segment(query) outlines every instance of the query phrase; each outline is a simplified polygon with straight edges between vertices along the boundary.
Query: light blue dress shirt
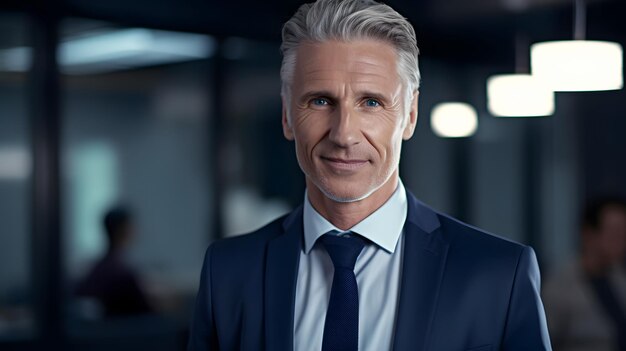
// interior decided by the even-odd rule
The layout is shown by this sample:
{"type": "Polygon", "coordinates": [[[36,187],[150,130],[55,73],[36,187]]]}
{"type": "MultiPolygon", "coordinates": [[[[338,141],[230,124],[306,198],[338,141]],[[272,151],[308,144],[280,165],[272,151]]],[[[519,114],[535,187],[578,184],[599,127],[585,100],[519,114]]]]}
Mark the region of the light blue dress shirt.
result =
{"type": "MultiPolygon", "coordinates": [[[[369,216],[348,230],[356,233],[370,240],[357,259],[354,271],[359,289],[359,350],[383,351],[392,349],[394,326],[396,317],[402,261],[403,229],[407,214],[407,199],[403,184],[400,180],[395,191],[386,203],[369,216]]],[[[334,268],[331,259],[321,243],[316,243],[319,237],[332,230],[336,230],[341,234],[347,232],[338,229],[318,213],[312,206],[305,193],[303,213],[304,233],[303,247],[300,256],[297,282],[294,319],[294,351],[320,351],[322,345],[324,325],[331,290],[334,268]]]]}

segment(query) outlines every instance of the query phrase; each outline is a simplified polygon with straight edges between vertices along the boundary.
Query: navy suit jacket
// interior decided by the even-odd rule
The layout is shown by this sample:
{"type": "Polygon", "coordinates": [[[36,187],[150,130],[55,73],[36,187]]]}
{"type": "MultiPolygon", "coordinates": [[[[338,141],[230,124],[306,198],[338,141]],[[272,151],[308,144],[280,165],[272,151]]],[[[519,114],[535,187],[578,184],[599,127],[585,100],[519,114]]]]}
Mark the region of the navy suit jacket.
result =
{"type": "MultiPolygon", "coordinates": [[[[530,248],[489,234],[434,211],[407,192],[408,213],[404,228],[405,237],[400,290],[393,345],[393,350],[478,351],[513,350],[528,351],[551,350],[542,303],[539,295],[540,275],[534,251],[530,248]]],[[[207,250],[190,333],[189,350],[293,350],[295,295],[298,267],[303,235],[302,205],[289,214],[250,234],[214,242],[207,250]]]]}

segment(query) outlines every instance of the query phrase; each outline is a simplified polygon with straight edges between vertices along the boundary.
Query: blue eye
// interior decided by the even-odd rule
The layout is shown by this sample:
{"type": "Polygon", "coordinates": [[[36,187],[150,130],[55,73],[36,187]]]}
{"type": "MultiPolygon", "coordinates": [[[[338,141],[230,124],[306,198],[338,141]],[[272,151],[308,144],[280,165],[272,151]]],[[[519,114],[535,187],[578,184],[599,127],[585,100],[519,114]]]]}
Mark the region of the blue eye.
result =
{"type": "Polygon", "coordinates": [[[312,104],[316,106],[323,106],[328,104],[328,101],[326,99],[322,98],[316,98],[312,100],[312,104]]]}
{"type": "Polygon", "coordinates": [[[369,107],[376,107],[380,106],[380,103],[374,99],[367,99],[366,102],[366,106],[369,107]]]}

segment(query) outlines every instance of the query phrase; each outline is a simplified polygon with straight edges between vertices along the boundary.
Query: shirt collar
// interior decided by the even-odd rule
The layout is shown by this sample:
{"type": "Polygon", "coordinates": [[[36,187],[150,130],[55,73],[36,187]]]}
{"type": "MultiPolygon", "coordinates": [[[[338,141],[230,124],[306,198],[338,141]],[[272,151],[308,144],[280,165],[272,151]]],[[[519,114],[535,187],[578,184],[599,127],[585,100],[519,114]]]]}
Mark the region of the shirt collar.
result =
{"type": "Polygon", "coordinates": [[[340,233],[344,233],[348,231],[354,232],[368,239],[388,252],[393,253],[403,228],[407,214],[407,201],[405,189],[400,179],[397,188],[389,199],[378,209],[370,215],[347,231],[342,231],[336,227],[316,211],[311,204],[306,193],[303,208],[304,240],[304,248],[306,255],[310,252],[318,238],[323,235],[332,230],[336,230],[340,233]]]}

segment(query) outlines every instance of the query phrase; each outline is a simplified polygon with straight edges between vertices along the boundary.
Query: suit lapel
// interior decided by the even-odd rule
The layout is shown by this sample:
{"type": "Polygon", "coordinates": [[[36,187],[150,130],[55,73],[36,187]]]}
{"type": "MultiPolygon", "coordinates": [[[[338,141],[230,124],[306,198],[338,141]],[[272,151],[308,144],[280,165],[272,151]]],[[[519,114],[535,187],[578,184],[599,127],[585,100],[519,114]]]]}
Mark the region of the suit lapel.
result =
{"type": "Polygon", "coordinates": [[[394,350],[421,350],[426,349],[430,334],[432,321],[435,314],[440,285],[443,275],[448,249],[448,244],[442,234],[439,221],[436,213],[415,199],[413,195],[407,192],[408,208],[407,220],[404,229],[405,238],[403,256],[403,264],[398,308],[395,327],[394,344],[394,350]]]}
{"type": "Polygon", "coordinates": [[[302,246],[301,242],[303,233],[302,205],[289,215],[283,223],[284,232],[270,241],[268,245],[266,270],[265,275],[265,297],[264,301],[266,346],[266,350],[293,350],[293,322],[296,286],[300,251],[302,246]]]}

